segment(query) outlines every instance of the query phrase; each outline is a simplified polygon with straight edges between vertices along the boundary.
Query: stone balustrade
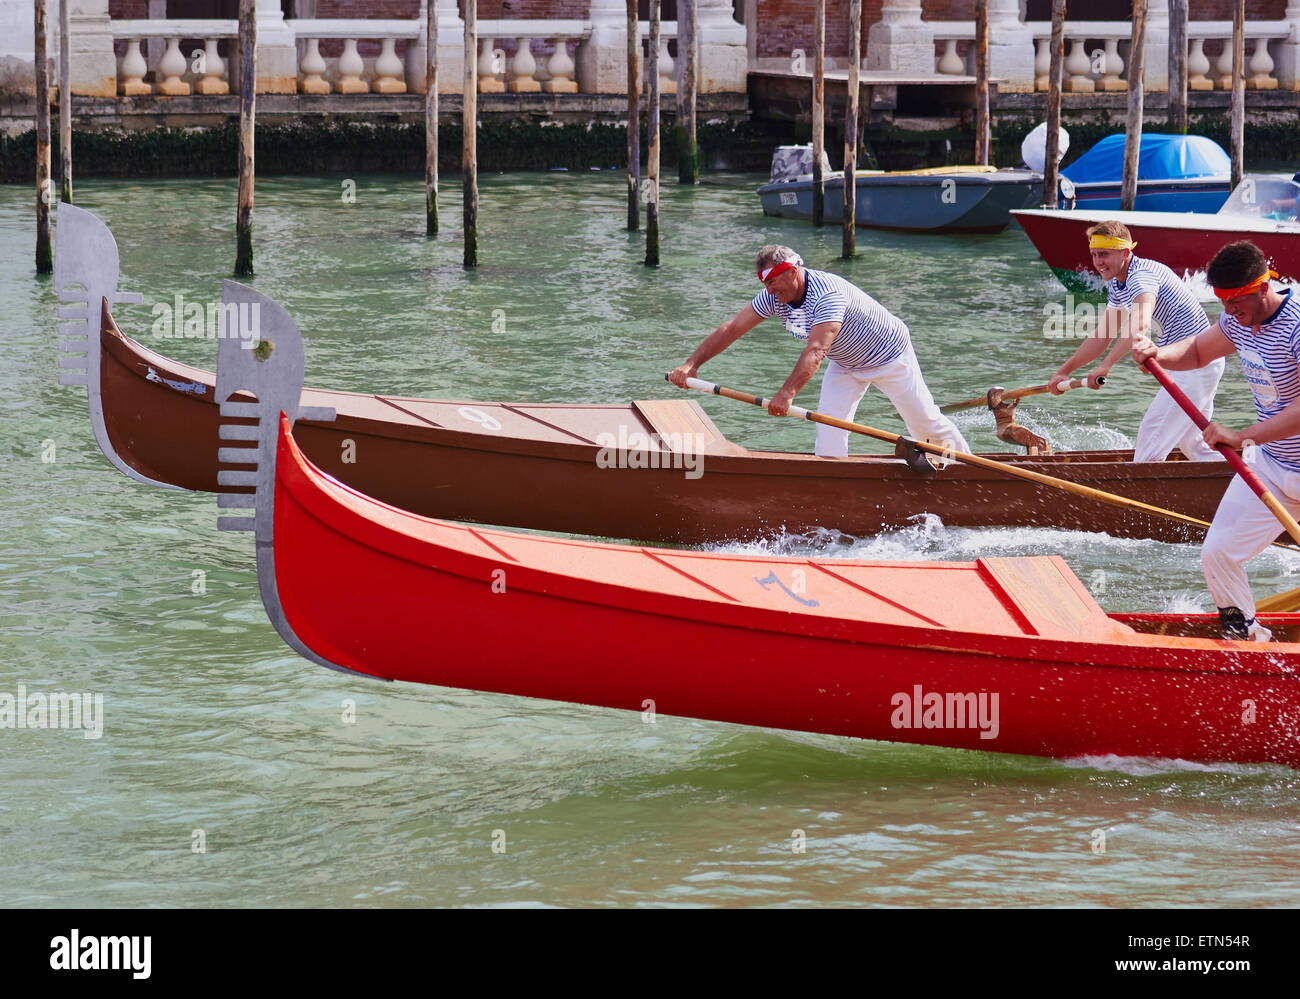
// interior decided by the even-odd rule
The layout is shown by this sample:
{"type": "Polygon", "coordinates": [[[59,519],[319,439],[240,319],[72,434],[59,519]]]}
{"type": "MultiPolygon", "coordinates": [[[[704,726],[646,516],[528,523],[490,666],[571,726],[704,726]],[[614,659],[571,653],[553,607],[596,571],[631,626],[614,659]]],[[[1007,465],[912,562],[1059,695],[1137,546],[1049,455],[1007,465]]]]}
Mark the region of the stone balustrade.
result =
{"type": "MultiPolygon", "coordinates": [[[[416,19],[290,19],[284,22],[296,41],[297,90],[304,94],[400,94],[424,90],[424,21],[416,19]],[[363,58],[357,44],[363,40],[379,41],[379,55],[363,58]],[[325,39],[343,43],[341,54],[326,57],[320,50],[325,39]],[[396,52],[399,41],[406,42],[407,61],[396,52]]],[[[219,39],[238,39],[237,21],[184,19],[119,20],[112,21],[113,38],[125,43],[125,53],[118,61],[118,92],[124,96],[155,95],[225,94],[230,92],[230,64],[238,58],[222,59],[218,52],[219,39]],[[140,45],[145,39],[164,39],[167,48],[151,63],[140,45]],[[196,39],[204,44],[187,60],[180,50],[180,42],[196,39]]],[[[478,88],[481,93],[578,93],[577,64],[580,48],[591,39],[591,24],[581,20],[484,19],[479,22],[478,88]]],[[[676,64],[668,48],[676,36],[676,22],[661,22],[660,91],[675,93],[676,64]]],[[[643,66],[642,84],[648,88],[645,72],[649,64],[649,23],[640,23],[643,66]]],[[[440,32],[439,48],[444,51],[462,42],[462,25],[453,39],[440,32]]],[[[441,88],[459,90],[450,86],[444,78],[441,88]]],[[[236,51],[232,40],[227,53],[236,51]]]]}
{"type": "Polygon", "coordinates": [[[934,32],[937,53],[934,68],[936,73],[947,75],[974,75],[974,49],[975,25],[973,21],[949,21],[937,23],[934,32]],[[964,53],[959,53],[958,48],[959,42],[965,42],[964,53]]]}
{"type": "MultiPolygon", "coordinates": [[[[183,96],[193,93],[208,95],[229,93],[229,64],[233,59],[224,59],[219,55],[218,44],[221,39],[236,39],[238,34],[238,22],[233,20],[204,20],[200,19],[168,20],[149,19],[112,21],[114,39],[125,41],[125,53],[117,62],[118,93],[124,96],[150,95],[183,96]],[[153,66],[149,65],[140,44],[147,39],[165,40],[165,48],[153,66]],[[203,43],[203,48],[194,50],[188,60],[180,49],[180,42],[194,39],[203,43]],[[152,71],[154,80],[151,84],[144,79],[152,71]]],[[[232,41],[227,50],[233,57],[235,47],[232,41]]]]}
{"type": "MultiPolygon", "coordinates": [[[[1065,59],[1062,88],[1065,93],[1123,92],[1127,90],[1127,78],[1124,74],[1128,60],[1131,26],[1128,22],[1067,22],[1065,28],[1065,59]]],[[[1231,21],[1189,21],[1187,66],[1190,90],[1231,89],[1231,46],[1225,43],[1213,68],[1203,49],[1208,39],[1232,39],[1231,21]]],[[[1279,84],[1269,46],[1275,40],[1279,45],[1289,37],[1292,27],[1287,20],[1273,21],[1248,21],[1246,25],[1246,86],[1252,89],[1277,89],[1279,84]]],[[[1036,46],[1035,67],[1035,90],[1047,90],[1050,67],[1050,22],[1030,22],[1036,46]]],[[[1151,68],[1164,69],[1166,38],[1160,38],[1160,52],[1154,52],[1149,38],[1146,56],[1149,76],[1151,68]],[[1152,57],[1159,60],[1158,67],[1150,67],[1152,57]]]]}
{"type": "MultiPolygon", "coordinates": [[[[1230,21],[1192,21],[1188,29],[1189,52],[1187,61],[1189,90],[1206,91],[1215,89],[1230,90],[1232,82],[1232,25],[1230,21]],[[1205,42],[1212,39],[1221,40],[1220,53],[1212,66],[1204,50],[1205,42]]],[[[1248,89],[1267,90],[1279,89],[1280,82],[1274,71],[1277,63],[1270,51],[1270,44],[1281,45],[1291,35],[1291,25],[1287,20],[1272,21],[1247,21],[1245,27],[1245,84],[1248,89]]]]}

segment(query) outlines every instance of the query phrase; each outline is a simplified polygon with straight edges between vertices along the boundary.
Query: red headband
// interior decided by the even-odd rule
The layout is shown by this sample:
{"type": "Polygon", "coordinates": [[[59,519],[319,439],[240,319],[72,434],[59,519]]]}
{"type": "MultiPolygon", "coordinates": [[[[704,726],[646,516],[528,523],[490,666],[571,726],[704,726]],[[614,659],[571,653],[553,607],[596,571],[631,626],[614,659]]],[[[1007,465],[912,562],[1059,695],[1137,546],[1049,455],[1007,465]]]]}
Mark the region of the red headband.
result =
{"type": "Polygon", "coordinates": [[[770,278],[775,277],[798,266],[798,260],[788,260],[765,269],[758,272],[759,280],[765,283],[770,278]]]}
{"type": "Polygon", "coordinates": [[[1238,288],[1226,289],[1214,288],[1214,293],[1220,300],[1225,301],[1247,294],[1266,284],[1270,278],[1279,278],[1279,274],[1270,268],[1262,276],[1247,284],[1238,288]]]}

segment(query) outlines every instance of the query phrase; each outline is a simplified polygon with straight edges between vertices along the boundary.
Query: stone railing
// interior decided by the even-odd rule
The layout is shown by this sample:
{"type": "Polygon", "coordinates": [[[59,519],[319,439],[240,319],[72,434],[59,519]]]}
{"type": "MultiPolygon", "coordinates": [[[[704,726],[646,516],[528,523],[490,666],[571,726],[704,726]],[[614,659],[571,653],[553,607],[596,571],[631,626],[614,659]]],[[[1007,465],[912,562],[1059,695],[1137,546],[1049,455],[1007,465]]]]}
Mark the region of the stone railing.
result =
{"type": "Polygon", "coordinates": [[[974,48],[975,26],[973,21],[947,21],[936,23],[934,34],[937,52],[934,69],[936,73],[948,75],[974,75],[974,48]],[[958,54],[958,44],[961,41],[967,42],[964,54],[958,54]]]}
{"type": "MultiPolygon", "coordinates": [[[[229,93],[229,59],[223,60],[218,53],[218,40],[237,38],[239,22],[232,20],[142,20],[119,20],[112,22],[114,38],[125,41],[125,52],[117,64],[118,92],[125,96],[154,94],[182,96],[194,93],[210,95],[229,93]],[[165,48],[150,67],[140,44],[149,39],[165,41],[165,48]],[[203,41],[204,49],[195,51],[188,60],[180,50],[180,43],[187,40],[203,41]],[[153,71],[154,83],[145,82],[144,77],[153,71]]],[[[235,46],[231,43],[227,52],[233,54],[235,46]]]]}
{"type": "MultiPolygon", "coordinates": [[[[1126,70],[1132,27],[1128,22],[1067,22],[1065,28],[1066,49],[1062,88],[1065,93],[1088,93],[1127,90],[1126,70]]],[[[1231,21],[1189,21],[1187,66],[1190,90],[1231,89],[1231,46],[1225,43],[1211,75],[1211,64],[1203,49],[1207,39],[1232,39],[1231,21]]],[[[1248,21],[1245,30],[1247,87],[1254,89],[1278,89],[1280,80],[1274,75],[1275,64],[1268,47],[1274,39],[1280,44],[1288,38],[1292,29],[1288,20],[1273,21],[1248,21]]],[[[1035,67],[1035,90],[1047,90],[1050,67],[1050,22],[1030,22],[1036,46],[1035,67]]],[[[1164,52],[1155,53],[1148,45],[1146,59],[1157,58],[1164,63],[1164,52]]]]}
{"type": "MultiPolygon", "coordinates": [[[[422,19],[292,19],[282,22],[294,39],[297,91],[306,94],[399,94],[424,91],[425,27],[422,19]],[[364,40],[378,41],[380,50],[377,56],[362,57],[357,45],[364,40]],[[339,55],[323,56],[319,47],[325,39],[343,43],[339,55]],[[400,40],[406,43],[406,62],[396,51],[400,40]]],[[[238,64],[233,40],[224,61],[218,54],[218,40],[238,38],[238,21],[183,19],[118,20],[111,22],[113,39],[124,43],[125,53],[117,62],[118,93],[128,96],[155,95],[225,94],[231,91],[231,63],[238,64]],[[180,50],[180,42],[194,40],[204,45],[187,59],[180,50]],[[141,44],[150,38],[162,41],[153,55],[141,50],[141,44]]],[[[591,23],[581,20],[497,19],[479,21],[478,90],[483,93],[579,93],[576,66],[580,50],[592,37],[591,23]]],[[[675,93],[676,62],[669,53],[669,43],[676,38],[676,22],[661,22],[660,91],[675,93]]],[[[440,56],[463,45],[463,26],[458,21],[455,32],[439,31],[440,56]]],[[[641,22],[642,81],[648,90],[649,22],[641,22]]],[[[440,89],[459,90],[463,63],[440,73],[440,89]]]]}
{"type": "MultiPolygon", "coordinates": [[[[1232,21],[1190,21],[1188,27],[1189,51],[1187,61],[1189,90],[1232,89],[1232,21]],[[1212,38],[1224,40],[1212,73],[1210,61],[1204,52],[1204,43],[1212,38]]],[[[1291,24],[1285,20],[1272,21],[1247,21],[1245,27],[1245,86],[1250,89],[1268,90],[1279,89],[1279,79],[1274,75],[1275,61],[1269,49],[1271,43],[1282,44],[1291,34],[1291,24]]]]}

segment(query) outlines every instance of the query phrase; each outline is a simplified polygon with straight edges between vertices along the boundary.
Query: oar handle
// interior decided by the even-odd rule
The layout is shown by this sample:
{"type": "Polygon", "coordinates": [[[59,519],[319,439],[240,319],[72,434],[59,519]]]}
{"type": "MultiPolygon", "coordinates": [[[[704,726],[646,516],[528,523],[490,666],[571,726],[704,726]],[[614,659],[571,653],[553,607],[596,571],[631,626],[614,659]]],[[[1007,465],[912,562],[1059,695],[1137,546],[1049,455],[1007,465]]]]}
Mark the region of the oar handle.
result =
{"type": "MultiPolygon", "coordinates": [[[[916,449],[950,460],[960,461],[1047,486],[1059,488],[1074,494],[1152,516],[1161,517],[1205,529],[1211,525],[1202,520],[1077,483],[1071,482],[1003,462],[919,440],[908,440],[916,449]]],[[[791,405],[788,413],[814,422],[851,431],[896,445],[902,439],[899,435],[791,405]]],[[[763,407],[767,405],[768,400],[696,378],[687,378],[685,387],[763,407]]]]}
{"type": "MultiPolygon", "coordinates": [[[[1005,401],[1050,392],[1053,382],[1040,385],[1003,392],[1001,398],[1005,401]]],[[[986,405],[989,397],[987,395],[940,407],[940,411],[945,414],[986,405]]],[[[1080,388],[1087,385],[1087,378],[1075,378],[1073,379],[1060,379],[1054,384],[1063,391],[1080,388]]],[[[1105,376],[1097,376],[1097,388],[1105,384],[1106,380],[1105,376]]]]}
{"type": "MultiPolygon", "coordinates": [[[[1215,444],[1216,449],[1223,455],[1229,464],[1278,519],[1286,530],[1296,541],[1300,543],[1300,525],[1249,467],[1239,453],[1225,444],[1215,444]]],[[[1142,364],[1202,431],[1211,423],[1191,401],[1153,356],[1142,364]]]]}

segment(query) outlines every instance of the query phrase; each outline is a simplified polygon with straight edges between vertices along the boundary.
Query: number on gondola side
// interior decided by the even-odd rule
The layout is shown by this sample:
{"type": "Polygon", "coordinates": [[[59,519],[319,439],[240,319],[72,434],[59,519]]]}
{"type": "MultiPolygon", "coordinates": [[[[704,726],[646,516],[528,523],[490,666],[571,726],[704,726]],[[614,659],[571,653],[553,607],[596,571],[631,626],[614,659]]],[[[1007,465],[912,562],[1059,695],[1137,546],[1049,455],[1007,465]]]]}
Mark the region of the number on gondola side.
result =
{"type": "Polygon", "coordinates": [[[487,431],[496,432],[502,429],[502,423],[494,417],[474,407],[464,406],[458,408],[459,415],[468,421],[479,424],[487,431]]]}

